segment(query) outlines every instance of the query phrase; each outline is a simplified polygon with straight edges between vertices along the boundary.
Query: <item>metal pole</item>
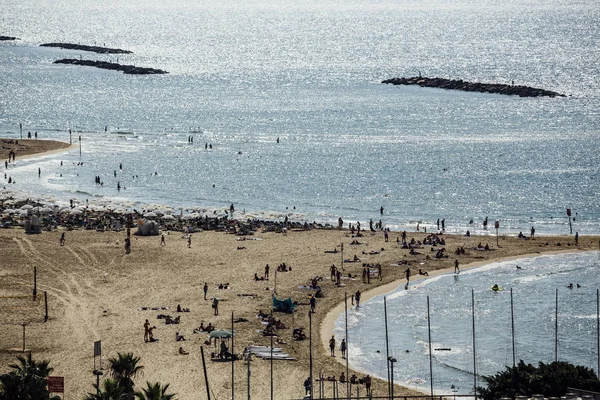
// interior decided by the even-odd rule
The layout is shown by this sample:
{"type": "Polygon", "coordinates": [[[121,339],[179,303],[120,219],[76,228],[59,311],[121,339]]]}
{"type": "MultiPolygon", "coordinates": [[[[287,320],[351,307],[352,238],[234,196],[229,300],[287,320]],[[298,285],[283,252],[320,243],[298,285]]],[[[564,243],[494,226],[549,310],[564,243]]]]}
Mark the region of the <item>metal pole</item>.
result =
{"type": "Polygon", "coordinates": [[[394,385],[393,378],[394,380],[393,373],[393,361],[389,359],[388,364],[392,365],[391,366],[391,375],[390,373],[391,381],[391,399],[393,400],[394,398],[394,385]]]}
{"type": "Polygon", "coordinates": [[[344,263],[344,259],[343,255],[344,247],[342,242],[341,244],[341,268],[343,268],[344,263]]]}
{"type": "Polygon", "coordinates": [[[26,341],[25,339],[26,335],[25,328],[27,324],[27,323],[24,322],[21,324],[23,328],[22,349],[22,353],[26,352],[25,351],[25,346],[26,348],[25,341],[26,341]]]}
{"type": "Polygon", "coordinates": [[[309,362],[310,376],[309,374],[310,382],[310,399],[312,400],[314,399],[313,394],[313,364],[312,343],[312,313],[313,312],[309,311],[309,362]]]}
{"type": "Polygon", "coordinates": [[[598,361],[597,371],[599,379],[600,379],[600,291],[598,288],[597,291],[597,297],[596,301],[597,305],[597,350],[598,358],[597,363],[598,361]]]}
{"type": "Polygon", "coordinates": [[[472,320],[473,342],[473,369],[474,387],[474,391],[475,399],[477,399],[477,390],[476,392],[477,384],[477,375],[476,362],[476,358],[475,325],[475,310],[474,295],[474,291],[472,288],[472,320]]]}
{"type": "Polygon", "coordinates": [[[385,327],[386,349],[387,370],[388,376],[388,394],[389,396],[392,392],[390,381],[390,368],[389,361],[390,357],[389,352],[388,333],[387,314],[387,305],[386,298],[384,295],[384,315],[385,327]]]}
{"type": "Polygon", "coordinates": [[[231,317],[231,330],[232,334],[231,339],[231,388],[232,400],[233,400],[235,395],[234,386],[234,360],[235,356],[234,347],[234,313],[232,310],[231,317]]]}
{"type": "Polygon", "coordinates": [[[432,399],[434,394],[433,391],[433,386],[432,365],[432,356],[431,339],[430,318],[430,303],[429,296],[427,296],[427,303],[428,327],[429,349],[429,356],[430,388],[430,392],[432,399]]]}
{"type": "Polygon", "coordinates": [[[204,376],[206,384],[207,395],[207,399],[210,400],[210,393],[209,384],[208,380],[206,367],[204,353],[203,346],[201,346],[201,351],[202,363],[204,372],[204,376]]]}
{"type": "Polygon", "coordinates": [[[34,266],[34,277],[33,294],[33,301],[35,301],[37,297],[37,268],[38,267],[34,266]]]}
{"type": "Polygon", "coordinates": [[[347,312],[348,314],[347,299],[347,292],[345,292],[345,300],[344,304],[345,308],[345,329],[346,351],[346,383],[347,399],[350,399],[351,394],[350,390],[349,379],[349,352],[348,329],[348,317],[347,312]]]}
{"type": "Polygon", "coordinates": [[[557,361],[558,357],[558,289],[556,289],[555,310],[555,362],[557,361]]]}
{"type": "Polygon", "coordinates": [[[274,330],[273,315],[273,311],[271,308],[270,327],[270,348],[271,346],[270,353],[270,399],[273,400],[274,398],[273,372],[273,340],[274,330]]]}
{"type": "Polygon", "coordinates": [[[247,358],[248,356],[247,363],[247,400],[250,400],[251,397],[250,392],[251,394],[250,385],[250,379],[251,373],[250,369],[251,355],[252,354],[249,350],[248,353],[247,358]]]}
{"type": "Polygon", "coordinates": [[[574,233],[572,231],[572,220],[570,214],[569,216],[569,220],[570,234],[574,233]]]}
{"type": "Polygon", "coordinates": [[[514,318],[513,297],[513,292],[512,287],[510,290],[511,318],[512,339],[512,346],[513,364],[513,368],[514,368],[516,364],[515,343],[515,337],[514,318]]]}
{"type": "Polygon", "coordinates": [[[277,269],[275,269],[274,276],[274,293],[277,294],[277,269]]]}
{"type": "Polygon", "coordinates": [[[47,293],[48,292],[44,291],[44,295],[45,309],[45,315],[44,322],[47,322],[48,318],[48,306],[47,293]]]}

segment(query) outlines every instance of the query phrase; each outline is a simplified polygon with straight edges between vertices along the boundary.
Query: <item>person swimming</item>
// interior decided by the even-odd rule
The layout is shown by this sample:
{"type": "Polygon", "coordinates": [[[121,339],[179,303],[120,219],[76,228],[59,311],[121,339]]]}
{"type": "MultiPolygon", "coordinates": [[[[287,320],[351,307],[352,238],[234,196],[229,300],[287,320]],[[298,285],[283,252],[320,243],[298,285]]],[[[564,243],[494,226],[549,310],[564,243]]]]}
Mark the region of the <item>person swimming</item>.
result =
{"type": "Polygon", "coordinates": [[[499,291],[500,289],[498,285],[499,284],[494,284],[491,289],[494,291],[499,291]]]}

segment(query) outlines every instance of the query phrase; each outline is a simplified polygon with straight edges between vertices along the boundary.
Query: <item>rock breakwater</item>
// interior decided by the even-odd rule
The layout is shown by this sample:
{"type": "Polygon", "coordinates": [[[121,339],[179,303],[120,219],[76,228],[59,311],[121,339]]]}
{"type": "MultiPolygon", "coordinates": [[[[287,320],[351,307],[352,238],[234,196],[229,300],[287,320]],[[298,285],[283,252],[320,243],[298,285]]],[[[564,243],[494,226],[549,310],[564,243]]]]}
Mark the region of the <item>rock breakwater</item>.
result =
{"type": "Polygon", "coordinates": [[[9,41],[18,40],[18,38],[17,37],[7,36],[1,36],[0,34],[0,41],[9,41]]]}
{"type": "Polygon", "coordinates": [[[432,78],[417,76],[419,77],[401,78],[392,78],[381,82],[385,84],[402,85],[417,85],[423,87],[457,90],[472,92],[491,93],[495,94],[514,95],[522,97],[565,97],[565,95],[559,93],[538,88],[518,85],[479,83],[468,82],[461,80],[453,80],[442,78],[432,78]]]}
{"type": "Polygon", "coordinates": [[[78,44],[64,43],[47,43],[39,45],[42,47],[55,47],[65,49],[77,50],[88,51],[103,54],[132,54],[131,51],[121,49],[96,46],[82,45],[78,44]]]}
{"type": "Polygon", "coordinates": [[[168,72],[163,70],[151,68],[143,67],[138,67],[131,65],[124,65],[116,63],[107,62],[103,61],[89,60],[73,59],[61,59],[53,62],[56,64],[67,64],[89,66],[104,69],[121,71],[127,74],[145,75],[146,74],[167,74],[168,72]]]}

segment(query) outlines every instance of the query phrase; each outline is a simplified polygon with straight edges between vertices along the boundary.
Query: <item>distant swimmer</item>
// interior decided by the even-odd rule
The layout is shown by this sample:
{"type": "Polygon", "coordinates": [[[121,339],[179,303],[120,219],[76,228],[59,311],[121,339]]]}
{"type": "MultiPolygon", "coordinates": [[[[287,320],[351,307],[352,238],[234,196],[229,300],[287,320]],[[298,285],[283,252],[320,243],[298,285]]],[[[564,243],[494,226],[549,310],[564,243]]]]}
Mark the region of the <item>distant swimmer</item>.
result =
{"type": "Polygon", "coordinates": [[[500,289],[501,288],[497,285],[499,284],[494,284],[491,289],[496,292],[498,292],[500,289]]]}
{"type": "Polygon", "coordinates": [[[521,268],[518,264],[516,267],[517,270],[521,270],[522,268],[522,266],[521,268]]]}
{"type": "Polygon", "coordinates": [[[568,286],[567,284],[567,288],[572,289],[573,288],[573,284],[571,282],[568,286]]]}

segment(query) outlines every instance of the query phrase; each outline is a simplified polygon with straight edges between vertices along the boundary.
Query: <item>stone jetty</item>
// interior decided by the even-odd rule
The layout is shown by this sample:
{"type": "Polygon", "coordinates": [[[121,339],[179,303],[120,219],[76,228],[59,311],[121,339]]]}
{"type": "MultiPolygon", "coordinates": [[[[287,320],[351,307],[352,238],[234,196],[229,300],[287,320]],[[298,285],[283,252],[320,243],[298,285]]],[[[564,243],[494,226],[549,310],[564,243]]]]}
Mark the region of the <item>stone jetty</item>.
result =
{"type": "Polygon", "coordinates": [[[103,54],[132,54],[131,51],[121,49],[96,46],[82,45],[78,44],[64,43],[47,43],[39,45],[42,47],[55,47],[65,49],[77,50],[88,51],[103,54]]]}
{"type": "Polygon", "coordinates": [[[17,37],[7,36],[0,36],[0,41],[9,41],[18,40],[18,38],[17,37]]]}
{"type": "Polygon", "coordinates": [[[163,70],[143,67],[138,67],[131,65],[122,65],[122,64],[93,60],[71,59],[61,59],[53,62],[56,64],[67,64],[89,66],[104,69],[122,71],[126,74],[166,74],[169,72],[163,70]]]}
{"type": "Polygon", "coordinates": [[[401,78],[394,78],[382,81],[383,84],[404,85],[417,85],[423,87],[457,90],[472,92],[491,93],[495,94],[514,95],[522,97],[565,97],[565,95],[555,92],[526,86],[502,84],[476,83],[459,80],[453,80],[442,78],[432,78],[417,76],[419,77],[401,78]]]}

